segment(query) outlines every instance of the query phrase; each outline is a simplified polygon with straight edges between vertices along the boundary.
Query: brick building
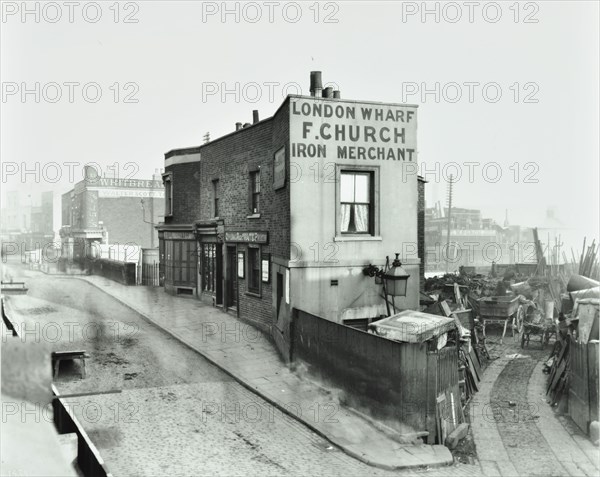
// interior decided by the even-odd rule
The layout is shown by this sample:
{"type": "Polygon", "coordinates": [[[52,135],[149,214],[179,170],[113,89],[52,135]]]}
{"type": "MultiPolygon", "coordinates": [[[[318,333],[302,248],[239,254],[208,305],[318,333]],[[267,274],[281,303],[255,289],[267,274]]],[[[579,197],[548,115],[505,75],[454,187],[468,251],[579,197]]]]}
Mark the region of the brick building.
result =
{"type": "Polygon", "coordinates": [[[179,295],[196,295],[198,278],[197,273],[197,247],[194,222],[200,217],[199,191],[200,187],[200,147],[172,150],[165,154],[165,171],[163,178],[165,193],[165,199],[163,207],[164,222],[157,227],[159,244],[160,275],[167,292],[179,295]]]}
{"type": "Polygon", "coordinates": [[[423,222],[418,221],[419,210],[424,219],[423,181],[418,182],[416,172],[416,106],[344,100],[330,91],[311,87],[311,96],[288,96],[272,117],[260,121],[255,111],[253,124],[237,123],[235,131],[198,147],[172,150],[165,154],[165,221],[159,227],[161,265],[165,274],[165,289],[172,294],[188,294],[222,307],[272,333],[276,339],[285,335],[293,307],[339,323],[347,320],[375,317],[386,313],[380,285],[361,272],[369,263],[382,267],[387,257],[399,252],[405,269],[411,274],[406,297],[395,299],[399,308],[418,309],[420,269],[418,226],[423,234],[423,222]]]}
{"type": "Polygon", "coordinates": [[[72,190],[62,195],[62,225],[60,232],[63,248],[63,257],[73,261],[82,262],[86,255],[90,257],[89,247],[92,242],[120,245],[130,244],[142,248],[154,248],[158,246],[158,237],[155,227],[162,219],[162,212],[164,208],[164,189],[160,174],[155,176],[152,180],[124,179],[98,177],[93,169],[87,168],[85,179],[77,183],[72,190]]]}

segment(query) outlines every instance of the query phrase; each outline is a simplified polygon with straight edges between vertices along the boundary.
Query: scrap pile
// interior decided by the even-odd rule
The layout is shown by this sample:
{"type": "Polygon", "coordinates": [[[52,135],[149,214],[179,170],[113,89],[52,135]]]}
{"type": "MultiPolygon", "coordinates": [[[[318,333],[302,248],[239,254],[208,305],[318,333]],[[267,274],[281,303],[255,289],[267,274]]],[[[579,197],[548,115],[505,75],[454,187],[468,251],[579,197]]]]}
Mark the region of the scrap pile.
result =
{"type": "MultiPolygon", "coordinates": [[[[583,247],[579,264],[578,273],[579,275],[596,280],[600,279],[600,264],[597,257],[599,246],[596,246],[595,239],[586,251],[586,240],[584,237],[583,247]]],[[[574,256],[572,266],[575,267],[574,256]]]]}
{"type": "MultiPolygon", "coordinates": [[[[569,394],[571,390],[571,382],[573,378],[573,371],[583,364],[581,355],[572,366],[573,356],[578,354],[577,348],[588,345],[598,339],[597,313],[591,313],[581,313],[580,309],[585,309],[590,304],[597,304],[600,294],[599,289],[600,283],[580,275],[572,275],[567,286],[568,296],[571,301],[570,305],[571,313],[561,313],[559,319],[557,340],[550,356],[545,364],[544,371],[549,375],[547,390],[548,402],[553,406],[557,406],[560,412],[565,412],[569,407],[569,394]]],[[[587,365],[582,366],[587,369],[587,365]]]]}
{"type": "MultiPolygon", "coordinates": [[[[549,319],[553,324],[554,314],[561,310],[564,287],[560,280],[551,276],[529,276],[518,273],[516,267],[504,267],[503,273],[496,277],[494,272],[489,276],[471,273],[447,274],[441,277],[428,278],[425,282],[425,296],[430,299],[423,302],[427,306],[422,310],[428,313],[455,317],[461,326],[461,345],[459,351],[459,360],[463,405],[467,405],[473,395],[479,388],[479,384],[490,359],[483,332],[485,317],[481,316],[480,298],[507,296],[509,292],[514,298],[519,297],[518,304],[524,304],[525,310],[530,305],[544,315],[549,313],[549,319]],[[551,302],[550,309],[546,306],[551,302]]],[[[516,320],[511,324],[517,328],[516,320]]],[[[528,334],[525,341],[529,341],[528,334]]]]}
{"type": "Polygon", "coordinates": [[[478,391],[489,357],[484,340],[479,341],[477,333],[474,329],[476,325],[475,318],[478,312],[474,308],[478,306],[476,298],[487,292],[491,289],[489,284],[483,276],[472,276],[448,274],[441,278],[435,277],[427,281],[425,286],[431,300],[424,311],[428,313],[454,318],[460,333],[460,342],[458,359],[459,369],[459,381],[461,392],[461,402],[463,411],[470,401],[474,393],[478,391]]]}

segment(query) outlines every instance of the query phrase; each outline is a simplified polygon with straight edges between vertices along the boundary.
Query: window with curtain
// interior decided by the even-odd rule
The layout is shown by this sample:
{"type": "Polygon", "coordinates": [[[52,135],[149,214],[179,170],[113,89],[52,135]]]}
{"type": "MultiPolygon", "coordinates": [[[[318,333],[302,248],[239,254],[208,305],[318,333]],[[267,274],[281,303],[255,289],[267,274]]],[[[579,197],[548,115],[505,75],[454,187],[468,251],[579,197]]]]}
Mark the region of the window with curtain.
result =
{"type": "Polygon", "coordinates": [[[372,208],[373,202],[372,198],[373,194],[373,172],[341,171],[340,176],[340,204],[339,213],[340,229],[341,233],[352,234],[373,234],[373,212],[372,208]]]}

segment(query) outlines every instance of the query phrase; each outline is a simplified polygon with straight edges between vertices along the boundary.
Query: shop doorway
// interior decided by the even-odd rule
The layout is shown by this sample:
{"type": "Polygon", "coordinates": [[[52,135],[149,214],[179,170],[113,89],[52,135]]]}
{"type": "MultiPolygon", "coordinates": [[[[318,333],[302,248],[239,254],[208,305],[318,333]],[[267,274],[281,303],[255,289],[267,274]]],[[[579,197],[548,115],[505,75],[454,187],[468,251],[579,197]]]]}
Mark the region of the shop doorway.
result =
{"type": "Polygon", "coordinates": [[[215,299],[217,305],[223,305],[223,244],[217,244],[216,249],[216,301],[215,299]]]}
{"type": "Polygon", "coordinates": [[[237,265],[236,246],[228,246],[227,251],[226,264],[227,268],[226,273],[226,307],[231,308],[237,311],[237,265]]]}

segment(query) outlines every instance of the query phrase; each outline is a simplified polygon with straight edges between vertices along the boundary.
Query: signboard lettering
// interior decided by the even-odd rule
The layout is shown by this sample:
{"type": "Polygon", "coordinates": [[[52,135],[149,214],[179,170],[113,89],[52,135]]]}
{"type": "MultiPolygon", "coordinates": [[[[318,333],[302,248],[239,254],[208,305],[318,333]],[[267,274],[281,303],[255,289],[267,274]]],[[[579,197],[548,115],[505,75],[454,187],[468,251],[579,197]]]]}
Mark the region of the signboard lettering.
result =
{"type": "Polygon", "coordinates": [[[167,240],[194,240],[195,238],[194,233],[192,232],[167,231],[166,231],[164,233],[164,238],[167,240]]]}
{"type": "Polygon", "coordinates": [[[416,162],[416,111],[414,107],[397,105],[355,104],[330,104],[317,101],[298,100],[291,103],[292,127],[290,158],[326,158],[348,160],[416,162]]]}
{"type": "Polygon", "coordinates": [[[264,244],[268,243],[268,232],[225,232],[225,242],[234,242],[253,243],[264,244]]]}

